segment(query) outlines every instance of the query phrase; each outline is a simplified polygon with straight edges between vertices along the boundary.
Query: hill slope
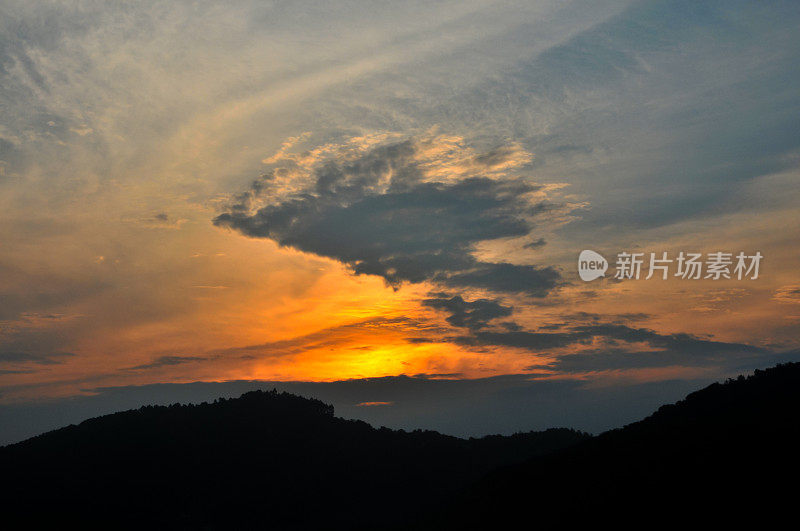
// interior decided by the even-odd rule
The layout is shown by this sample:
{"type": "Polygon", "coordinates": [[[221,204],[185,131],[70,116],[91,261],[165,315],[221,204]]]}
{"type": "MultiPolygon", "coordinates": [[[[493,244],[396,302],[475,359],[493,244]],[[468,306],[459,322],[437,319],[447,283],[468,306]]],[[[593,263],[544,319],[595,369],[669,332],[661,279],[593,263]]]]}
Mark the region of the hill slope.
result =
{"type": "Polygon", "coordinates": [[[278,392],[251,392],[231,400],[220,399],[212,404],[144,408],[96,418],[0,449],[0,466],[5,484],[13,486],[3,517],[24,517],[28,523],[81,522],[84,526],[180,528],[296,528],[343,527],[386,528],[406,525],[422,511],[496,467],[520,461],[582,441],[589,435],[565,429],[503,437],[464,440],[431,432],[408,432],[373,428],[366,423],[335,418],[332,405],[278,392]]]}
{"type": "Polygon", "coordinates": [[[84,527],[198,529],[396,528],[401,529],[506,529],[557,517],[564,521],[619,521],[646,513],[649,520],[697,521],[700,517],[720,519],[764,512],[778,514],[792,507],[800,461],[800,364],[788,364],[705,388],[639,422],[594,437],[564,429],[511,436],[464,440],[431,432],[376,429],[362,422],[335,418],[332,406],[287,394],[256,392],[231,400],[193,406],[147,407],[94,419],[0,449],[0,466],[12,494],[5,497],[5,519],[24,517],[30,527],[50,519],[62,525],[80,521],[84,527]]]}
{"type": "Polygon", "coordinates": [[[505,468],[489,475],[429,524],[432,528],[502,528],[519,518],[530,520],[537,508],[545,508],[547,514],[565,517],[572,521],[622,521],[636,514],[648,514],[647,520],[696,522],[700,519],[742,519],[764,514],[785,514],[795,503],[800,462],[800,364],[794,363],[757,371],[751,376],[713,385],[691,394],[676,404],[663,406],[650,417],[617,430],[613,430],[552,455],[535,458],[524,464],[505,468]]]}

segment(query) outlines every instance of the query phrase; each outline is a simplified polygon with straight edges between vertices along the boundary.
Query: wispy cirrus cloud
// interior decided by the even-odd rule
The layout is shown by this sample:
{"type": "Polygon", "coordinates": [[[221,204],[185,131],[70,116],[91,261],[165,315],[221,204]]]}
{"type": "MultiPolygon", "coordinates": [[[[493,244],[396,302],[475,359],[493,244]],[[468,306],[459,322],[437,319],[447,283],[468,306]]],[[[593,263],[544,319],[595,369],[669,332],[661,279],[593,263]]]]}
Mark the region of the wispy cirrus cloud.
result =
{"type": "Polygon", "coordinates": [[[508,306],[504,306],[495,300],[481,299],[469,302],[458,295],[452,297],[445,293],[439,293],[437,297],[426,299],[422,301],[423,306],[446,311],[450,314],[446,319],[452,326],[479,329],[485,327],[494,319],[511,316],[513,308],[508,306]]]}
{"type": "Polygon", "coordinates": [[[773,298],[774,299],[779,302],[800,304],[800,285],[789,285],[778,288],[774,293],[773,298]]]}
{"type": "Polygon", "coordinates": [[[209,358],[198,356],[182,356],[170,355],[168,356],[161,356],[155,359],[151,362],[125,368],[122,370],[133,371],[139,371],[173,366],[207,360],[209,358]]]}
{"type": "Polygon", "coordinates": [[[45,377],[73,379],[76,374],[127,382],[175,378],[344,378],[365,374],[500,374],[540,363],[564,375],[665,366],[728,367],[750,355],[767,363],[771,355],[747,344],[786,348],[797,344],[797,316],[785,315],[794,299],[797,213],[797,2],[567,1],[347,3],[184,2],[95,3],[6,3],[0,6],[0,318],[2,348],[28,357],[5,363],[3,383],[42,383],[45,377]],[[770,271],[733,297],[716,287],[597,284],[579,291],[572,285],[575,254],[588,243],[610,249],[674,244],[762,247],[770,271]],[[233,237],[208,223],[223,200],[244,190],[217,222],[263,241],[233,237]],[[70,322],[24,316],[83,315],[70,322]],[[49,352],[75,352],[75,356],[47,358],[49,352]],[[392,322],[395,315],[413,316],[413,322],[392,322]],[[37,364],[36,355],[63,363],[37,364]],[[549,187],[567,183],[556,198],[549,187]],[[424,294],[433,286],[448,295],[424,294]]]}
{"type": "Polygon", "coordinates": [[[70,352],[49,351],[43,352],[39,352],[7,350],[0,350],[0,364],[24,364],[47,365],[55,365],[63,363],[68,358],[76,355],[70,352]]]}

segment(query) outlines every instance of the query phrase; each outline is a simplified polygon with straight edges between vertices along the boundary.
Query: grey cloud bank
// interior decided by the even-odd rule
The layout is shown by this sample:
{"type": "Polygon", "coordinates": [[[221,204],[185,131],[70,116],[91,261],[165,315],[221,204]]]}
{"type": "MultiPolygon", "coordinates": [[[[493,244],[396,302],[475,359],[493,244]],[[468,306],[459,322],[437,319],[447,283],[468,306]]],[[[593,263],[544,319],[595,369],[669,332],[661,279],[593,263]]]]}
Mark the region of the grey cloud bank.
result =
{"type": "MultiPolygon", "coordinates": [[[[413,157],[416,147],[412,141],[373,148],[352,162],[340,163],[330,160],[316,168],[312,186],[276,204],[270,203],[251,213],[248,199],[270,186],[270,177],[254,182],[252,192],[243,194],[248,201],[237,203],[213,220],[216,225],[233,229],[247,236],[272,239],[281,245],[336,259],[350,266],[355,274],[381,275],[390,285],[397,287],[403,282],[427,281],[464,288],[481,288],[495,291],[524,293],[536,297],[543,297],[560,283],[560,274],[553,268],[479,261],[472,254],[474,244],[495,239],[528,236],[533,229],[533,217],[552,208],[546,201],[532,202],[528,197],[540,187],[518,179],[498,179],[471,177],[453,182],[428,181],[413,157]]],[[[509,153],[494,151],[477,160],[482,165],[501,163],[509,153]]]]}

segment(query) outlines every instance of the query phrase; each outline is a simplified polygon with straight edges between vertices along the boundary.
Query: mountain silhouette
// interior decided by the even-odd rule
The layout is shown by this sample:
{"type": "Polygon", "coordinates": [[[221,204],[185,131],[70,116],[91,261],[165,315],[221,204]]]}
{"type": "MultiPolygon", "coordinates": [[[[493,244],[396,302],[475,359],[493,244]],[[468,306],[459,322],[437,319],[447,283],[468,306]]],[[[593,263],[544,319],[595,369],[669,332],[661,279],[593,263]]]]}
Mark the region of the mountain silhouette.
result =
{"type": "Polygon", "coordinates": [[[708,386],[673,405],[665,405],[645,419],[546,456],[534,458],[525,463],[495,471],[463,493],[425,526],[429,528],[476,529],[508,528],[520,520],[538,520],[530,508],[546,508],[546,515],[557,516],[573,524],[621,523],[641,517],[640,525],[691,524],[713,521],[719,526],[723,521],[756,522],[764,528],[767,516],[791,515],[797,499],[800,462],[800,364],[794,362],[708,386]]]}
{"type": "Polygon", "coordinates": [[[3,518],[17,517],[32,525],[79,523],[82,527],[192,529],[403,528],[466,485],[493,469],[559,449],[589,438],[588,434],[566,429],[464,440],[430,431],[409,432],[374,428],[364,422],[335,418],[333,406],[286,393],[255,391],[237,398],[196,405],[151,406],[96,418],[0,449],[0,467],[8,491],[3,518]]]}
{"type": "Polygon", "coordinates": [[[237,529],[512,529],[558,519],[568,523],[613,521],[646,514],[647,523],[729,517],[792,506],[797,481],[800,426],[800,364],[787,364],[702,389],[638,422],[595,437],[568,428],[465,440],[432,432],[377,429],[363,422],[335,417],[332,405],[286,393],[256,391],[237,398],[196,405],[151,406],[100,417],[0,449],[0,467],[6,488],[3,519],[7,522],[24,519],[27,527],[79,524],[82,528],[237,529]]]}

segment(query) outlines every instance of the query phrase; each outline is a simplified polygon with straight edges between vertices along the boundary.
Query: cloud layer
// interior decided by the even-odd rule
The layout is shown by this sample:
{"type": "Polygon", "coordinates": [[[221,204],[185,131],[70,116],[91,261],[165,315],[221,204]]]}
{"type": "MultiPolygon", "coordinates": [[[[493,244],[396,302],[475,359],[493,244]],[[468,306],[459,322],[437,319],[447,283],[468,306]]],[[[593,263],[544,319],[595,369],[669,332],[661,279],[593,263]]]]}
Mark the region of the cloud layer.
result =
{"type": "MultiPolygon", "coordinates": [[[[233,0],[92,2],[0,2],[0,384],[3,401],[82,393],[86,386],[229,379],[340,379],[403,374],[460,378],[515,374],[503,401],[484,400],[484,421],[526,403],[554,415],[589,373],[610,380],[719,377],[737,369],[774,363],[776,352],[797,349],[800,326],[796,267],[799,217],[800,90],[797,1],[577,0],[347,2],[233,0]],[[633,247],[643,251],[741,249],[766,255],[764,275],[753,283],[580,282],[574,272],[576,253],[588,247],[605,255],[633,247]],[[549,394],[538,391],[514,401],[514,385],[545,375],[562,379],[549,394]]],[[[457,402],[463,425],[478,421],[472,397],[493,382],[452,384],[470,391],[438,398],[457,402]]],[[[390,407],[355,409],[400,411],[405,399],[384,391],[357,396],[359,402],[396,402],[390,407]]],[[[406,410],[406,420],[437,409],[428,402],[406,410]]],[[[397,377],[385,385],[418,387],[420,380],[397,377]]],[[[576,411],[600,417],[588,399],[576,411]]],[[[630,396],[608,410],[634,405],[630,396]]]]}
{"type": "MultiPolygon", "coordinates": [[[[335,259],[349,266],[355,274],[378,275],[397,288],[402,282],[418,283],[425,281],[464,288],[475,288],[543,297],[560,283],[560,275],[554,268],[480,261],[473,254],[475,244],[503,238],[520,238],[532,235],[534,218],[553,207],[548,202],[531,198],[541,187],[519,178],[502,179],[478,176],[446,181],[431,175],[419,159],[420,145],[408,140],[372,148],[350,161],[322,160],[314,168],[310,185],[275,203],[271,202],[252,212],[253,199],[268,191],[276,171],[255,182],[250,191],[241,195],[240,200],[213,220],[217,226],[230,228],[250,237],[271,239],[281,245],[335,259]]],[[[467,161],[475,168],[488,170],[508,164],[518,152],[513,147],[505,146],[467,161]]]]}

